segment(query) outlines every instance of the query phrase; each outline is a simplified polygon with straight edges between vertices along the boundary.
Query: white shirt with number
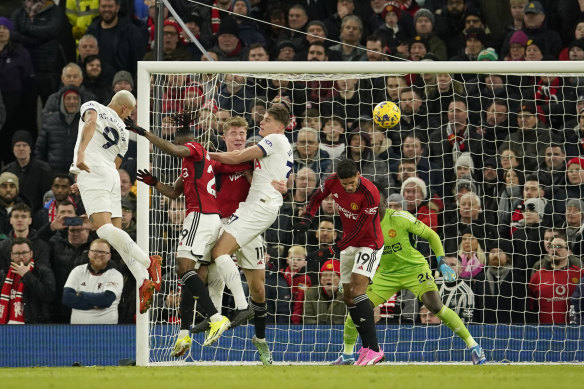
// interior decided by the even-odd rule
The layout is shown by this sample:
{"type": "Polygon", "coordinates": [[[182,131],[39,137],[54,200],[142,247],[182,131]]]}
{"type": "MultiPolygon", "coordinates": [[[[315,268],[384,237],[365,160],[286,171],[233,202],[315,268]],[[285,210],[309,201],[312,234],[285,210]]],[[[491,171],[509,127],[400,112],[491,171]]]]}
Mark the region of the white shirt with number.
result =
{"type": "Polygon", "coordinates": [[[287,180],[293,168],[293,154],[291,145],[285,135],[281,134],[269,134],[256,144],[263,150],[265,157],[254,160],[254,171],[251,186],[246,201],[254,201],[267,200],[274,201],[274,204],[281,206],[283,202],[282,194],[275,189],[271,184],[273,180],[287,180]]]}
{"type": "Polygon", "coordinates": [[[89,270],[87,264],[77,266],[71,271],[64,287],[73,289],[77,292],[102,293],[109,291],[114,293],[116,297],[113,303],[108,308],[98,308],[87,310],[72,309],[71,324],[118,324],[118,309],[123,287],[123,276],[118,270],[111,268],[100,274],[92,274],[89,270]]]}
{"type": "Polygon", "coordinates": [[[116,156],[123,158],[127,151],[128,147],[129,132],[124,123],[115,111],[108,107],[94,101],[88,101],[82,105],[80,111],[81,118],[79,125],[78,135],[74,151],[74,158],[70,169],[70,173],[77,174],[81,171],[76,167],[77,159],[77,153],[80,146],[85,122],[83,119],[86,112],[92,110],[97,113],[96,128],[86,149],[84,155],[84,162],[88,165],[90,169],[96,167],[110,167],[115,169],[115,160],[116,156]]]}

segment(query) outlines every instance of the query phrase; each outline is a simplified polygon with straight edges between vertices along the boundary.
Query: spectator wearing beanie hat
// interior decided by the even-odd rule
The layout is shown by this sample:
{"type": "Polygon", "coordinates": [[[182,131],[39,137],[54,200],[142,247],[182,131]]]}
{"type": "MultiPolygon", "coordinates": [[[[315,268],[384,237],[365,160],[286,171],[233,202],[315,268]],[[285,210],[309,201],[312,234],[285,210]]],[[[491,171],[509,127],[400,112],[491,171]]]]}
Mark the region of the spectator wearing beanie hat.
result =
{"type": "Polygon", "coordinates": [[[32,136],[27,130],[18,130],[13,134],[11,145],[16,160],[3,167],[3,171],[12,173],[18,177],[20,193],[30,202],[33,213],[43,206],[43,194],[50,189],[52,181],[53,173],[49,164],[32,156],[33,143],[32,136]]]}
{"type": "Polygon", "coordinates": [[[434,14],[427,9],[421,8],[414,14],[414,24],[415,34],[427,39],[430,48],[428,51],[436,55],[441,61],[446,61],[448,57],[446,45],[443,40],[438,37],[434,32],[435,22],[434,14]]]}
{"type": "Polygon", "coordinates": [[[24,201],[23,197],[19,193],[19,178],[14,174],[6,171],[0,174],[0,235],[7,235],[12,228],[9,222],[9,215],[14,205],[21,202],[25,202],[29,205],[28,201],[24,201]]]}
{"type": "Polygon", "coordinates": [[[543,221],[546,215],[546,206],[548,202],[545,198],[527,198],[523,205],[523,220],[514,223],[513,226],[517,227],[512,233],[512,240],[515,254],[519,261],[515,264],[520,268],[531,268],[536,261],[538,261],[545,252],[544,241],[544,235],[545,229],[543,221]]]}
{"type": "Polygon", "coordinates": [[[548,28],[546,24],[546,16],[545,9],[539,1],[530,1],[525,5],[524,12],[524,25],[523,30],[529,38],[537,42],[541,42],[545,49],[541,49],[544,57],[549,55],[550,58],[557,59],[559,53],[562,47],[562,40],[559,33],[556,31],[548,28]]]}
{"type": "Polygon", "coordinates": [[[34,153],[35,157],[47,162],[52,168],[54,172],[67,173],[73,160],[73,153],[77,137],[79,120],[79,112],[81,103],[78,89],[74,87],[69,87],[64,89],[61,99],[61,109],[57,112],[50,113],[43,122],[42,126],[37,138],[34,153]]]}
{"type": "Polygon", "coordinates": [[[222,20],[218,31],[216,35],[217,43],[211,50],[217,53],[220,61],[231,60],[238,60],[243,46],[243,44],[239,37],[239,30],[238,25],[234,18],[230,16],[226,16],[222,20]]]}
{"type": "Polygon", "coordinates": [[[567,240],[574,254],[581,255],[584,244],[584,202],[578,198],[571,198],[566,200],[565,222],[562,228],[565,228],[566,232],[567,240]]]}
{"type": "Polygon", "coordinates": [[[413,37],[408,46],[409,56],[410,54],[410,60],[415,61],[420,61],[426,56],[430,49],[429,43],[427,39],[421,36],[417,35],[417,36],[413,37]]]}
{"type": "Polygon", "coordinates": [[[340,260],[332,259],[325,262],[321,268],[320,273],[320,282],[318,286],[314,286],[309,289],[305,296],[304,309],[304,324],[344,324],[346,313],[346,306],[343,301],[342,296],[338,289],[340,280],[340,260]]]}
{"type": "Polygon", "coordinates": [[[402,14],[401,10],[395,5],[389,3],[384,6],[381,16],[382,24],[375,30],[374,34],[383,38],[392,55],[396,55],[403,58],[407,58],[408,55],[407,44],[413,34],[413,22],[409,14],[402,14]]]}
{"type": "Polygon", "coordinates": [[[477,61],[498,61],[498,55],[494,49],[490,47],[485,49],[484,49],[478,54],[477,61]]]}
{"type": "Polygon", "coordinates": [[[450,58],[450,60],[457,61],[473,61],[477,60],[480,52],[485,48],[486,36],[484,30],[481,28],[469,28],[464,32],[465,41],[464,50],[454,57],[450,58]]]}
{"type": "Polygon", "coordinates": [[[238,36],[245,46],[249,46],[258,43],[266,46],[266,39],[263,34],[261,34],[257,23],[251,19],[245,17],[237,16],[240,15],[246,16],[250,15],[251,7],[248,0],[234,0],[232,6],[234,14],[234,18],[238,25],[238,36]]]}
{"type": "Polygon", "coordinates": [[[506,61],[521,61],[525,60],[525,55],[527,43],[529,39],[523,31],[519,30],[513,33],[509,41],[509,51],[505,58],[506,61]]]}
{"type": "Polygon", "coordinates": [[[132,76],[128,71],[121,70],[116,73],[113,78],[112,85],[113,92],[116,93],[121,90],[126,90],[130,92],[134,93],[135,84],[132,76]]]}
{"type": "MultiPolygon", "coordinates": [[[[162,46],[163,56],[162,60],[167,61],[189,61],[194,59],[191,53],[187,48],[184,42],[182,29],[174,19],[165,19],[163,26],[163,39],[162,46]]],[[[144,56],[144,61],[152,61],[156,59],[156,53],[154,49],[144,56]]]]}
{"type": "Polygon", "coordinates": [[[584,38],[580,38],[575,40],[571,42],[568,48],[569,50],[568,55],[569,53],[569,60],[572,61],[580,61],[584,60],[584,38]]]}
{"type": "Polygon", "coordinates": [[[406,210],[416,217],[419,220],[436,232],[438,228],[438,217],[436,212],[427,200],[428,192],[426,184],[420,178],[414,177],[409,177],[403,182],[400,190],[400,194],[405,199],[406,205],[406,210]]]}

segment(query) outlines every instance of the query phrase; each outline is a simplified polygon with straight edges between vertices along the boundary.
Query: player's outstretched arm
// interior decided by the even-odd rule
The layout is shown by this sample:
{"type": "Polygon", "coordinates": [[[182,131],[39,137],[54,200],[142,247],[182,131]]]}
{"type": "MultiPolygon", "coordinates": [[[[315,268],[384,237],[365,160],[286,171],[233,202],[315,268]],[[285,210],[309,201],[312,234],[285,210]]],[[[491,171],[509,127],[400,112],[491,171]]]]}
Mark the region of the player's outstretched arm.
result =
{"type": "Polygon", "coordinates": [[[184,186],[182,177],[178,177],[173,186],[167,185],[159,181],[157,177],[153,176],[149,171],[145,170],[138,170],[137,175],[137,180],[142,182],[149,186],[153,187],[163,195],[169,198],[174,199],[178,198],[182,194],[184,190],[184,186]]]}
{"type": "Polygon", "coordinates": [[[216,161],[226,164],[239,164],[245,162],[250,161],[264,157],[264,152],[259,146],[255,145],[245,149],[241,151],[221,152],[210,152],[209,154],[210,158],[216,161]]]}
{"type": "Polygon", "coordinates": [[[190,152],[189,148],[183,145],[176,145],[168,141],[161,138],[141,127],[137,125],[134,121],[129,118],[123,120],[128,130],[146,138],[148,140],[155,146],[165,153],[172,156],[181,158],[190,156],[190,152]]]}

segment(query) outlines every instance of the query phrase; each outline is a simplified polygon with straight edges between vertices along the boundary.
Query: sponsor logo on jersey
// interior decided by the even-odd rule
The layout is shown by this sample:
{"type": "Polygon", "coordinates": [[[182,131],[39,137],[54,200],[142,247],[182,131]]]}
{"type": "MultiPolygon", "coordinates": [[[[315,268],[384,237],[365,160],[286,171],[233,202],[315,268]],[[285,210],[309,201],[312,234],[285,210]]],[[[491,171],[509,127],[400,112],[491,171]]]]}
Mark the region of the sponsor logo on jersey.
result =
{"type": "Polygon", "coordinates": [[[101,282],[97,284],[97,289],[100,290],[102,286],[102,283],[101,282]]]}
{"type": "Polygon", "coordinates": [[[341,206],[337,204],[339,210],[346,218],[356,220],[358,216],[358,214],[355,214],[345,209],[341,206]]]}
{"type": "Polygon", "coordinates": [[[392,229],[388,231],[388,235],[390,238],[394,238],[396,235],[396,230],[392,229]]]}
{"type": "Polygon", "coordinates": [[[363,211],[366,213],[370,215],[373,215],[377,213],[377,207],[372,207],[374,208],[365,208],[363,211]]]}
{"type": "Polygon", "coordinates": [[[351,202],[350,208],[351,206],[351,210],[355,211],[359,210],[359,208],[358,204],[353,202],[352,204],[351,202]]]}
{"type": "Polygon", "coordinates": [[[272,142],[269,140],[264,138],[263,140],[264,140],[267,145],[271,147],[272,146],[273,146],[272,142]]]}

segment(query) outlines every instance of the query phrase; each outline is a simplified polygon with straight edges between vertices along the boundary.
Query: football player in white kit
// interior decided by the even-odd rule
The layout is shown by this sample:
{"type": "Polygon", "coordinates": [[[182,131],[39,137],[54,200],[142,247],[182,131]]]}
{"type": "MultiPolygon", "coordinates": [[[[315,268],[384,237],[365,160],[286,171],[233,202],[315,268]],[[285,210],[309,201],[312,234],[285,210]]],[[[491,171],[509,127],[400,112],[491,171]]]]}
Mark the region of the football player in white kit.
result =
{"type": "Polygon", "coordinates": [[[99,237],[106,240],[120,255],[134,276],[139,287],[140,313],[145,313],[151,304],[154,290],[160,290],[161,270],[161,257],[155,256],[149,257],[121,228],[121,189],[119,175],[117,171],[128,148],[128,133],[124,121],[136,107],[136,99],[130,92],[123,90],[116,93],[107,107],[92,100],[81,106],[78,136],[74,151],[74,158],[70,171],[77,176],[77,184],[87,213],[96,229],[99,237]]]}
{"type": "MultiPolygon", "coordinates": [[[[276,219],[283,202],[282,194],[273,186],[272,182],[286,180],[290,174],[293,167],[293,155],[291,146],[284,133],[289,121],[289,112],[282,104],[276,104],[269,108],[260,124],[260,134],[264,138],[257,144],[240,151],[216,153],[210,153],[211,158],[226,164],[237,164],[248,161],[254,161],[254,171],[250,189],[245,202],[240,203],[238,208],[230,218],[228,222],[223,225],[224,231],[214,247],[211,254],[213,259],[224,257],[230,258],[234,252],[249,243],[271,226],[276,219]]],[[[258,349],[262,360],[271,362],[271,354],[265,339],[260,339],[255,336],[251,339],[258,349]]]]}

